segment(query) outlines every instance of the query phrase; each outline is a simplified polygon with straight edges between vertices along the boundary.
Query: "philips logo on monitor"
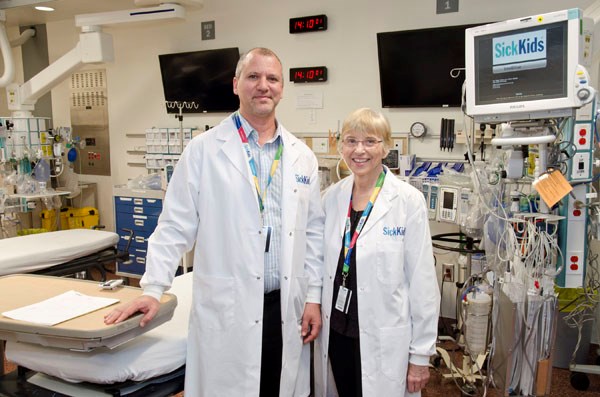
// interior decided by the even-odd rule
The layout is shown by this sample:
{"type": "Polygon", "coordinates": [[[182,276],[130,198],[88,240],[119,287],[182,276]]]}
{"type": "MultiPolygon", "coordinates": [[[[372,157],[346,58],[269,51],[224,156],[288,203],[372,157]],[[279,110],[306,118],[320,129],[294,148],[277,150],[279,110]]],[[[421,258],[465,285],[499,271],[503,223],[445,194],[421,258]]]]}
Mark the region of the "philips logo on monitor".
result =
{"type": "Polygon", "coordinates": [[[495,38],[493,40],[493,73],[502,73],[543,68],[547,67],[546,52],[546,30],[535,31],[495,38]]]}

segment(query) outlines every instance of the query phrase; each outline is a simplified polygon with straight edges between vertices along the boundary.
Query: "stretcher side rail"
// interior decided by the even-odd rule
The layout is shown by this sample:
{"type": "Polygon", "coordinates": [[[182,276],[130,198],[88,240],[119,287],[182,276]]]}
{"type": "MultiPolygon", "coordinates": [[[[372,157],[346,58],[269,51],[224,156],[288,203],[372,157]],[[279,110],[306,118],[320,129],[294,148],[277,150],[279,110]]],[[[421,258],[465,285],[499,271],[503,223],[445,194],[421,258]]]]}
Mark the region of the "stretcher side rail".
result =
{"type": "Polygon", "coordinates": [[[134,237],[134,231],[130,229],[121,229],[129,234],[129,238],[126,246],[124,250],[120,251],[115,247],[110,247],[89,255],[74,259],[68,262],[32,272],[32,274],[63,277],[72,275],[81,272],[85,272],[86,278],[92,280],[89,269],[96,269],[100,274],[101,279],[98,281],[106,281],[107,273],[112,273],[112,271],[106,268],[106,264],[111,264],[118,260],[125,262],[129,260],[129,250],[131,242],[134,237]]]}

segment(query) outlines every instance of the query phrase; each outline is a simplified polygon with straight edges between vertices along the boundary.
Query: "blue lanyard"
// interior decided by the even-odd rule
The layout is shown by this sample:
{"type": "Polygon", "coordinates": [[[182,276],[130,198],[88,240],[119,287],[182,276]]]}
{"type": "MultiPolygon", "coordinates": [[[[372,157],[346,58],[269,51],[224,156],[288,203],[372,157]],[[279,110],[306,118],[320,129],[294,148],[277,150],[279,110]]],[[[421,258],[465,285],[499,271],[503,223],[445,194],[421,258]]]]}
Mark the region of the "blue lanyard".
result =
{"type": "Polygon", "coordinates": [[[378,178],[374,189],[367,205],[363,212],[352,237],[350,237],[351,227],[352,196],[351,197],[346,220],[344,247],[344,251],[345,255],[343,268],[342,269],[343,285],[345,288],[345,284],[350,268],[350,257],[357,240],[368,217],[381,190],[385,177],[385,167],[378,178]]]}
{"type": "MultiPolygon", "coordinates": [[[[260,212],[264,212],[263,198],[260,187],[256,164],[252,155],[248,139],[243,127],[238,113],[237,112],[232,115],[246,154],[253,177],[254,183],[258,198],[260,212]]],[[[276,171],[281,158],[283,146],[281,140],[271,167],[270,172],[265,189],[265,197],[268,188],[276,171]]]]}

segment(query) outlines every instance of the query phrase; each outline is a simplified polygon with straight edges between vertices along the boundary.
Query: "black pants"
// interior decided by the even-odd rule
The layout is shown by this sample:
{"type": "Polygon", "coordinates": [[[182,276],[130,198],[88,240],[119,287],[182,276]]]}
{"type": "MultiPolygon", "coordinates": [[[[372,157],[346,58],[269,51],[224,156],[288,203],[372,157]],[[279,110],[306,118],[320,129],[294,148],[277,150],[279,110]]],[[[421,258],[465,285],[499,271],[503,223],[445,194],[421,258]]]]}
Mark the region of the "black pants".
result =
{"type": "Polygon", "coordinates": [[[278,397],[279,395],[282,360],[282,333],[280,299],[280,291],[276,290],[265,295],[264,300],[263,323],[262,344],[261,367],[260,397],[278,397]]]}
{"type": "Polygon", "coordinates": [[[336,384],[339,397],[362,397],[362,384],[361,365],[360,346],[358,338],[350,338],[336,332],[330,328],[329,349],[329,355],[333,374],[336,384]]]}

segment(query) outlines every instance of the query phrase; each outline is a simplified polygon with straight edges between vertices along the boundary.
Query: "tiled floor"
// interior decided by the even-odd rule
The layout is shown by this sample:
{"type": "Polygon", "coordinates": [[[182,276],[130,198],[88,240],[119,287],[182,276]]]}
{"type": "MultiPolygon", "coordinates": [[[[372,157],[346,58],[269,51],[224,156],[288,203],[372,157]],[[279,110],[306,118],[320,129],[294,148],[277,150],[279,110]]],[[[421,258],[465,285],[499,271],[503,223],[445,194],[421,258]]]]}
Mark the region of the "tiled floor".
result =
{"type": "MultiPolygon", "coordinates": [[[[552,384],[550,393],[547,397],[596,397],[600,396],[600,375],[589,375],[590,385],[587,391],[578,391],[572,388],[570,384],[570,371],[563,369],[553,368],[552,375],[552,384]]],[[[448,372],[446,368],[440,368],[431,371],[431,378],[427,387],[422,394],[423,397],[457,397],[462,395],[457,385],[452,380],[444,379],[442,375],[448,372]]],[[[486,396],[491,397],[500,397],[501,393],[493,389],[489,389],[486,396]]],[[[473,396],[483,396],[483,389],[479,383],[478,389],[473,396]]],[[[9,363],[5,363],[5,368],[6,372],[14,370],[14,366],[9,363]]],[[[183,393],[179,393],[175,397],[183,397],[183,393]]]]}
{"type": "MultiPolygon", "coordinates": [[[[551,387],[550,392],[546,397],[600,397],[600,375],[588,375],[589,383],[589,388],[585,391],[580,391],[576,390],[572,387],[570,381],[571,373],[568,369],[553,368],[551,375],[551,387]]],[[[451,379],[442,375],[451,373],[442,362],[438,367],[431,370],[431,377],[428,386],[423,390],[422,397],[457,397],[461,396],[461,391],[456,383],[451,379]]],[[[471,395],[473,397],[501,397],[502,393],[498,390],[489,387],[485,395],[481,382],[477,382],[476,388],[471,395]]],[[[580,364],[593,364],[596,362],[598,346],[592,345],[590,348],[590,352],[587,363],[580,364]]],[[[451,354],[455,365],[460,367],[462,360],[462,354],[459,350],[451,354]]],[[[4,362],[5,373],[15,370],[15,366],[8,362],[4,362]]],[[[449,351],[453,350],[452,342],[448,342],[439,346],[449,351]]],[[[175,397],[183,397],[183,393],[179,393],[175,397]]]]}
{"type": "MultiPolygon", "coordinates": [[[[552,368],[551,375],[551,384],[550,391],[547,397],[600,397],[600,375],[589,375],[589,388],[585,391],[579,391],[573,388],[570,382],[571,373],[568,369],[552,368]]],[[[458,386],[450,378],[446,378],[442,375],[451,373],[443,364],[437,368],[431,370],[431,376],[429,384],[422,394],[423,397],[448,397],[461,396],[461,392],[458,386]]],[[[503,395],[500,390],[489,387],[485,396],[488,397],[499,397],[503,395]]],[[[590,364],[595,363],[597,346],[591,346],[588,360],[590,364]]],[[[477,389],[472,396],[484,396],[484,389],[480,381],[476,385],[477,389]]],[[[460,366],[462,359],[462,353],[456,352],[453,357],[455,365],[460,366]]]]}

